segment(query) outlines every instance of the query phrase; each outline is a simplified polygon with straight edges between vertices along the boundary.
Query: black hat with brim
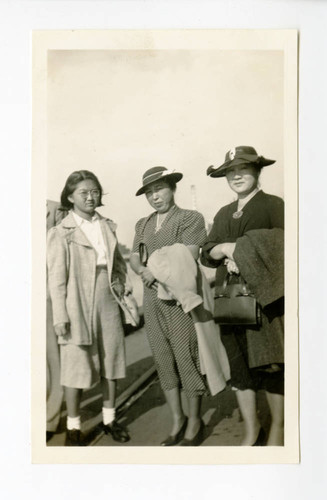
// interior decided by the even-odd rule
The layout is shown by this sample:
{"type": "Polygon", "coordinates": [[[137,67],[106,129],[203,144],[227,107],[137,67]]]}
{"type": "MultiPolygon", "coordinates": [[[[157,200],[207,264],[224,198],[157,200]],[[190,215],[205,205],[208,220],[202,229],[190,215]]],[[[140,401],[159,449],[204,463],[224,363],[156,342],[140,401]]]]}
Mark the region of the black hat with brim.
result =
{"type": "Polygon", "coordinates": [[[161,166],[157,166],[151,168],[144,173],[142,180],[142,187],[136,192],[136,196],[144,194],[146,187],[155,182],[160,180],[164,180],[171,179],[176,183],[182,179],[183,175],[182,173],[174,172],[173,170],[169,170],[165,167],[161,166]]]}
{"type": "Polygon", "coordinates": [[[253,147],[247,146],[238,146],[228,151],[225,156],[225,162],[221,166],[217,167],[213,166],[213,165],[208,168],[206,173],[211,177],[224,177],[227,171],[230,167],[248,163],[256,165],[261,168],[275,163],[275,160],[268,159],[258,155],[256,151],[253,147]]]}

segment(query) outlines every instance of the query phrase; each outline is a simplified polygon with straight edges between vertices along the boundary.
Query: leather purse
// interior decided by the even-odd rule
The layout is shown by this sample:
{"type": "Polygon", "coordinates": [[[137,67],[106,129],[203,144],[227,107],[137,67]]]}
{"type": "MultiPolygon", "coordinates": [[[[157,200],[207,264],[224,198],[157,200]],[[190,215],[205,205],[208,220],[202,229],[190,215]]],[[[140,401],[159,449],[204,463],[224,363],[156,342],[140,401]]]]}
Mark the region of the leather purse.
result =
{"type": "Polygon", "coordinates": [[[221,325],[250,326],[260,326],[261,322],[261,312],[260,307],[241,275],[231,274],[227,272],[222,286],[215,286],[214,307],[214,316],[215,322],[221,325]],[[230,283],[232,276],[234,283],[230,283]]]}

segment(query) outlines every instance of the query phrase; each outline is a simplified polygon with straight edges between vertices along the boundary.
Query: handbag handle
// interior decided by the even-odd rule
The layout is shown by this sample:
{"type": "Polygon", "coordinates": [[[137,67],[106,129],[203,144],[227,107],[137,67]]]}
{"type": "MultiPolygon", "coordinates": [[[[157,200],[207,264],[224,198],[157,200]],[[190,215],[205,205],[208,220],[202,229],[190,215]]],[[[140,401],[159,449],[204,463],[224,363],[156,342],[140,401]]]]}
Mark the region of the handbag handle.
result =
{"type": "MultiPolygon", "coordinates": [[[[227,291],[227,287],[231,278],[233,275],[233,273],[226,272],[226,274],[222,287],[222,293],[218,295],[220,296],[218,297],[228,296],[227,291]]],[[[240,274],[236,275],[233,276],[237,276],[238,280],[238,284],[242,285],[242,294],[238,294],[243,296],[247,296],[251,295],[251,294],[247,287],[246,283],[244,279],[240,274]]]]}

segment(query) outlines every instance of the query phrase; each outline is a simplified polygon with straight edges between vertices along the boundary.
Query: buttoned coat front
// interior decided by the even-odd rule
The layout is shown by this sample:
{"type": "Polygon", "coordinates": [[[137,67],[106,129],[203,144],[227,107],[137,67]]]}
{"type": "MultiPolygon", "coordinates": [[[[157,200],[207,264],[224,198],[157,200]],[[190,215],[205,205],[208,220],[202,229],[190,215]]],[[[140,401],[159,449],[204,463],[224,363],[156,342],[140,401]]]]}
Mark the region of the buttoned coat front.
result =
{"type": "MultiPolygon", "coordinates": [[[[97,253],[83,232],[76,223],[72,213],[69,213],[58,226],[51,228],[48,233],[47,244],[47,254],[48,280],[53,310],[53,321],[54,325],[61,323],[70,323],[70,332],[63,337],[58,337],[58,342],[62,344],[91,345],[93,334],[93,314],[96,273],[97,253]]],[[[128,313],[115,290],[115,284],[119,283],[124,285],[126,278],[126,264],[118,249],[118,244],[115,232],[116,226],[112,221],[97,214],[105,243],[109,283],[111,291],[116,300],[127,315],[128,313]]],[[[111,324],[114,329],[115,324],[111,324]]]]}

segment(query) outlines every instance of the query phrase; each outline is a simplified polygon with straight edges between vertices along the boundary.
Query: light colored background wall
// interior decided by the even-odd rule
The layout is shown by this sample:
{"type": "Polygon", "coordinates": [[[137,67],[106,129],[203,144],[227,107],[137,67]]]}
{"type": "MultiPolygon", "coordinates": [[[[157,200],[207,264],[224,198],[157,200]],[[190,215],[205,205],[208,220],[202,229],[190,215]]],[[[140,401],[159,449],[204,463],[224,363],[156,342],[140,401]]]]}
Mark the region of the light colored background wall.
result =
{"type": "Polygon", "coordinates": [[[206,167],[223,163],[225,154],[231,147],[243,144],[255,146],[259,154],[276,160],[276,164],[263,170],[261,178],[262,188],[269,192],[283,197],[283,53],[278,51],[181,50],[131,51],[65,51],[48,51],[48,198],[58,200],[67,177],[73,170],[88,169],[97,175],[107,195],[103,199],[105,206],[100,211],[118,222],[118,234],[120,241],[128,246],[132,245],[135,222],[152,211],[144,196],[136,198],[135,193],[141,183],[142,173],[151,166],[160,165],[183,172],[184,178],[178,185],[176,200],[181,207],[192,208],[191,185],[196,187],[197,208],[209,222],[220,207],[234,199],[225,179],[212,179],[206,176],[206,167]]]}

